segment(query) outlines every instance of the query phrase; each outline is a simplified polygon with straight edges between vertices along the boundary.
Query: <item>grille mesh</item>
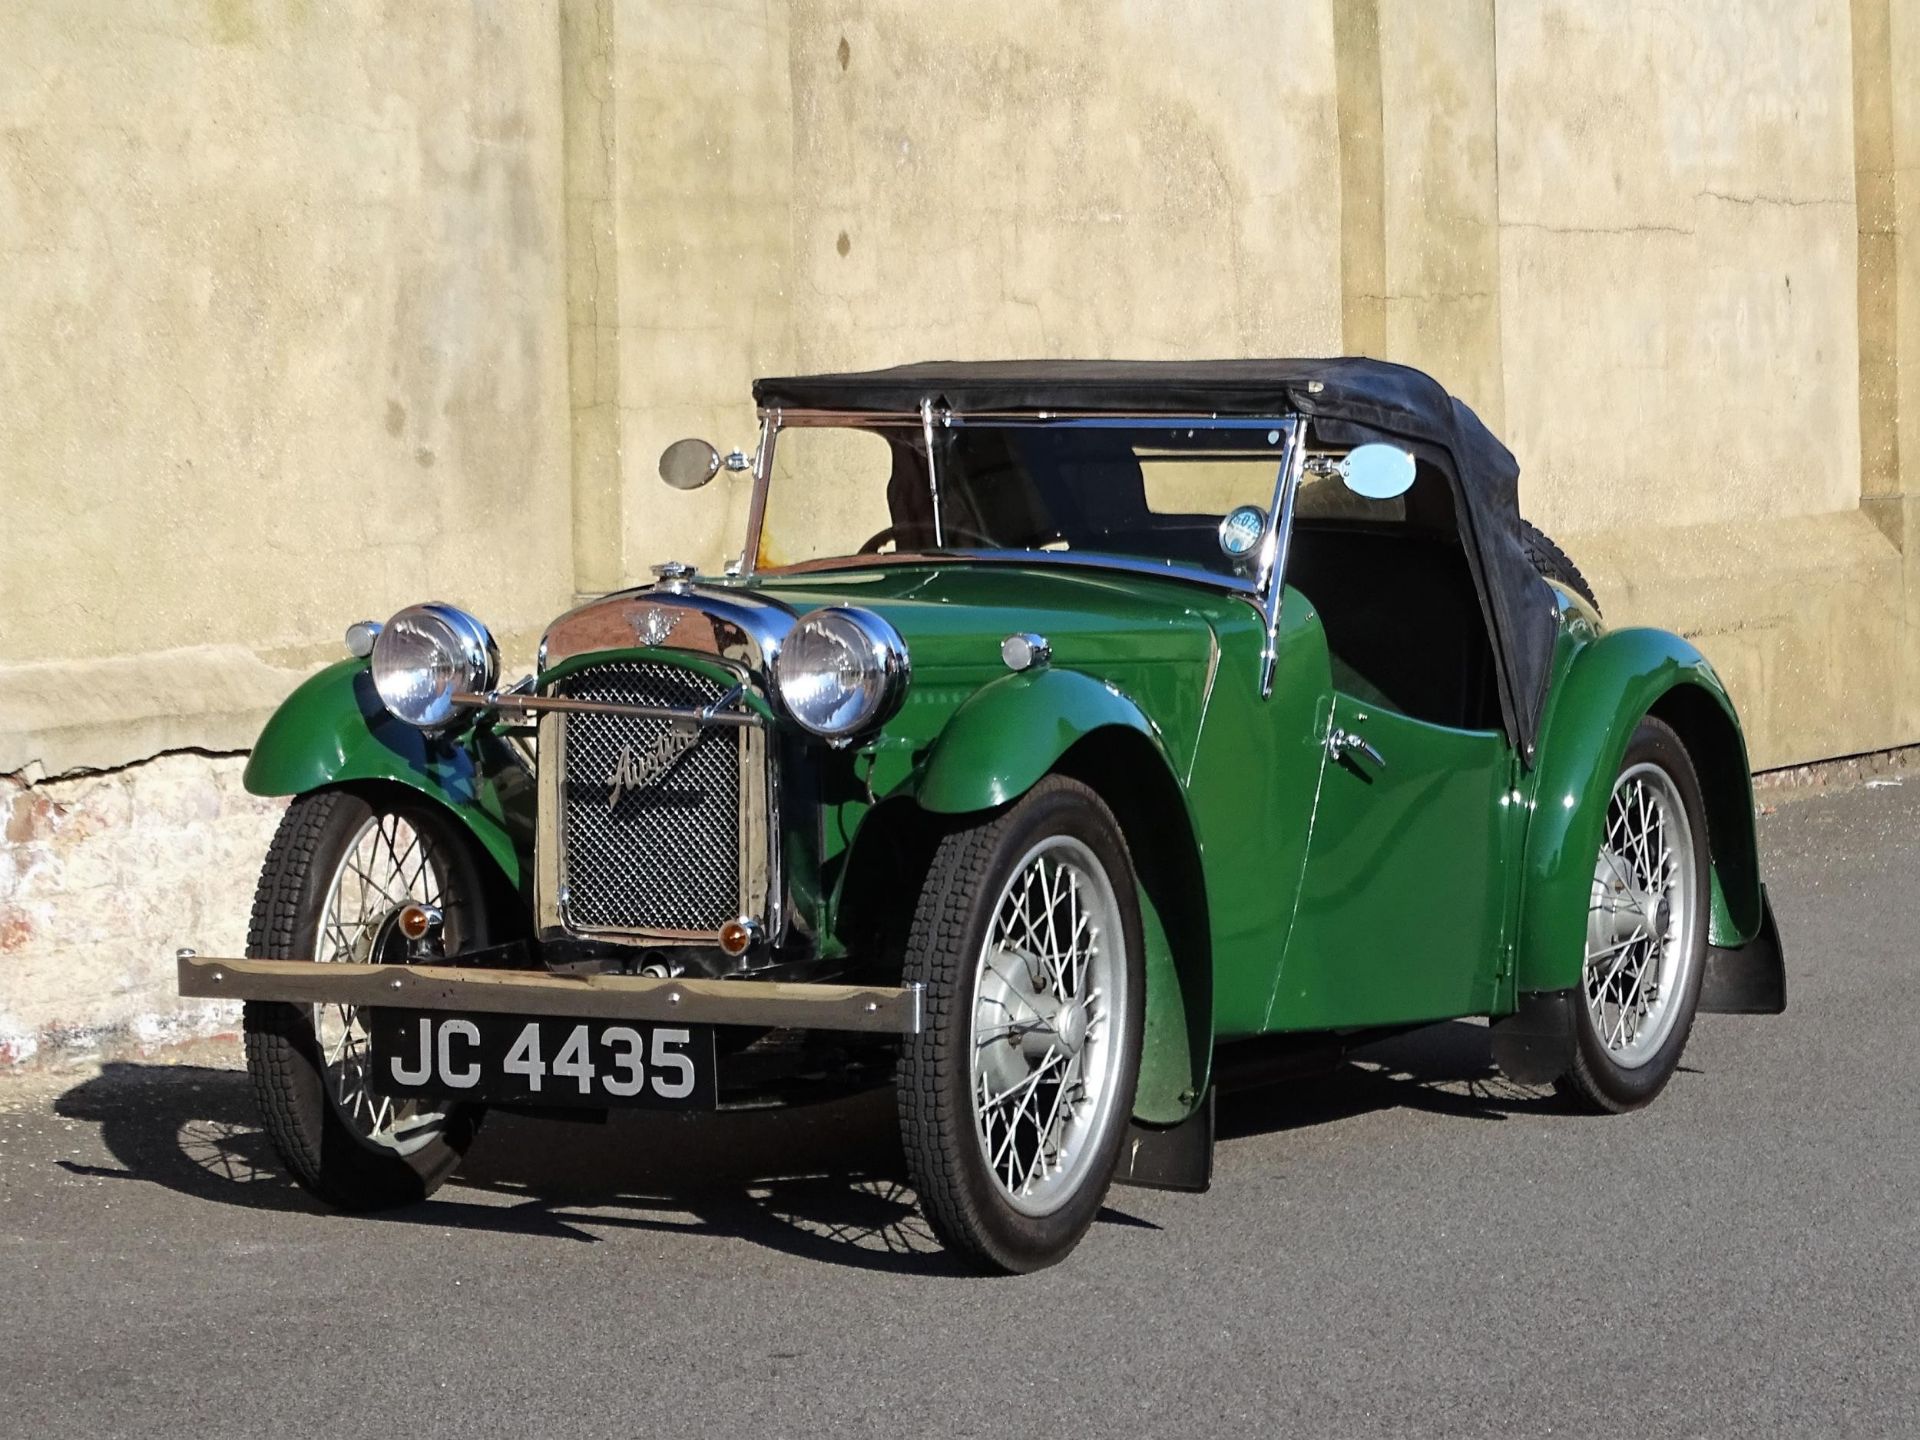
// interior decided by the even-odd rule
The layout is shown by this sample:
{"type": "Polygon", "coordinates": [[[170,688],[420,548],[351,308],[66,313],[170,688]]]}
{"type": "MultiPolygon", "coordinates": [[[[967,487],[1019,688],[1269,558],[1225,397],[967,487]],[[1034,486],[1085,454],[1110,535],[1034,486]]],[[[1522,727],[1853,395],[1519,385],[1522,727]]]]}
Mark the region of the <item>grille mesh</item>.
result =
{"type": "MultiPolygon", "coordinates": [[[[658,779],[638,790],[624,788],[610,806],[623,745],[636,760],[651,755],[670,727],[669,721],[577,713],[562,715],[565,732],[561,801],[568,923],[582,929],[714,931],[741,912],[739,817],[742,731],[729,727],[703,727],[691,748],[658,779]]],[[[727,688],[699,673],[656,662],[626,661],[591,667],[561,681],[556,692],[573,699],[681,708],[709,705],[727,688]]]]}

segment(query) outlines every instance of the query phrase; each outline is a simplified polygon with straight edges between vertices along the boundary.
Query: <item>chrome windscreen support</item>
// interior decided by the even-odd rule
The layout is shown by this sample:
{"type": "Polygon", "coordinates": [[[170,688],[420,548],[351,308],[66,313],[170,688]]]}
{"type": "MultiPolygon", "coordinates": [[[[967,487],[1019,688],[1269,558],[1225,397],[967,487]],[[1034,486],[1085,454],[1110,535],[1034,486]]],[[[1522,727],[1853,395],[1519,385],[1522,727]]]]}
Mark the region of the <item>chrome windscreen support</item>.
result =
{"type": "Polygon", "coordinates": [[[1276,492],[1273,521],[1264,545],[1262,557],[1265,632],[1260,661],[1260,694],[1263,699],[1271,696],[1277,659],[1277,635],[1281,617],[1287,556],[1293,523],[1295,502],[1306,458],[1305,418],[1296,414],[1287,420],[1287,447],[1283,457],[1276,492]]]}
{"type": "Polygon", "coordinates": [[[727,573],[752,575],[757,568],[762,539],[774,451],[782,419],[780,410],[762,411],[760,435],[751,470],[752,492],[749,502],[746,543],[736,567],[730,563],[727,573]]]}
{"type": "Polygon", "coordinates": [[[928,474],[932,509],[934,549],[944,548],[943,522],[938,468],[935,451],[933,401],[928,397],[922,400],[920,410],[923,437],[927,453],[928,474]]]}

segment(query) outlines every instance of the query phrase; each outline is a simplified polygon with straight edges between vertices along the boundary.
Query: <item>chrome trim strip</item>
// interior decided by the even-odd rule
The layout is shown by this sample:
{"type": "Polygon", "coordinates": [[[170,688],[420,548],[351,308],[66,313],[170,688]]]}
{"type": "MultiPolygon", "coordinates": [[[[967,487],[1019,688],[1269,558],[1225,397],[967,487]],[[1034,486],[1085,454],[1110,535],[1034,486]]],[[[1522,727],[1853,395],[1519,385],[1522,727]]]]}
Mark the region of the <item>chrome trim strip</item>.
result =
{"type": "MultiPolygon", "coordinates": [[[[1199,720],[1195,730],[1196,735],[1204,735],[1219,673],[1222,651],[1216,626],[1209,624],[1207,630],[1209,649],[1207,668],[1200,708],[1199,720]]],[[[1183,784],[1190,786],[1198,763],[1201,747],[1196,743],[1190,753],[1186,773],[1182,778],[1183,784]]]]}
{"type": "MultiPolygon", "coordinates": [[[[945,411],[941,423],[956,426],[986,422],[1042,424],[1064,421],[1077,422],[1093,421],[1131,428],[1144,424],[1203,423],[1224,428],[1271,428],[1287,419],[1287,413],[1256,415],[1224,414],[1216,412],[1151,412],[1026,410],[1022,411],[945,411]]],[[[775,408],[758,411],[763,420],[773,417],[781,427],[847,426],[857,428],[894,427],[917,424],[921,419],[919,410],[894,412],[882,411],[784,410],[775,408]]]]}
{"type": "Polygon", "coordinates": [[[591,1019],[618,1019],[913,1034],[923,1025],[922,986],[903,987],[601,975],[582,976],[431,965],[392,965],[204,957],[184,949],[177,954],[178,993],[187,998],[239,999],[591,1019]]]}
{"type": "Polygon", "coordinates": [[[683,721],[695,724],[742,727],[764,723],[762,717],[750,711],[721,710],[712,705],[698,709],[631,705],[547,696],[517,696],[491,690],[485,694],[455,693],[456,702],[505,711],[532,713],[545,712],[596,713],[632,718],[683,721]]]}
{"type": "Polygon", "coordinates": [[[1255,599],[1262,593],[1258,582],[1199,568],[1103,553],[1035,550],[958,550],[935,553],[925,551],[825,557],[799,562],[760,572],[763,576],[773,578],[908,564],[920,565],[992,563],[1022,565],[1039,568],[1059,566],[1162,578],[1205,585],[1210,588],[1255,599]]]}

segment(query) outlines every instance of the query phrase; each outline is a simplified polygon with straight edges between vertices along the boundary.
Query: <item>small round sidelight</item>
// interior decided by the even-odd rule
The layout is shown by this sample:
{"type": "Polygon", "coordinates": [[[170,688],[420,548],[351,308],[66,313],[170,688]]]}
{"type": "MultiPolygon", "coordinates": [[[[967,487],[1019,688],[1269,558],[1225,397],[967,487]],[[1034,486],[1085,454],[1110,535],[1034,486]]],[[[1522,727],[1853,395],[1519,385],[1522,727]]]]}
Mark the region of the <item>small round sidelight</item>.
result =
{"type": "Polygon", "coordinates": [[[1044,667],[1050,662],[1052,654],[1050,645],[1044,636],[1028,632],[1019,632],[1008,636],[1001,642],[1000,653],[1003,663],[1011,670],[1018,672],[1044,667]]]}
{"type": "Polygon", "coordinates": [[[904,695],[909,677],[906,645],[892,625],[876,613],[856,607],[827,607],[805,615],[782,642],[774,667],[780,701],[791,718],[810,732],[840,745],[890,717],[904,695]]]}
{"type": "Polygon", "coordinates": [[[480,694],[492,689],[499,676],[499,654],[491,635],[477,619],[452,606],[437,602],[407,607],[393,615],[373,642],[370,666],[374,685],[385,707],[398,718],[427,731],[445,729],[473,708],[454,699],[458,693],[480,694]]]}
{"type": "Polygon", "coordinates": [[[730,957],[737,958],[743,955],[752,947],[760,932],[759,923],[747,916],[724,922],[718,933],[718,941],[723,952],[730,957]]]}
{"type": "Polygon", "coordinates": [[[399,911],[396,920],[397,927],[403,936],[410,941],[419,941],[438,931],[443,923],[443,914],[437,906],[420,903],[409,903],[399,911]]]}
{"type": "Polygon", "coordinates": [[[345,632],[345,645],[350,654],[357,658],[366,658],[371,655],[375,642],[383,627],[380,623],[372,620],[362,620],[349,625],[345,632]]]}

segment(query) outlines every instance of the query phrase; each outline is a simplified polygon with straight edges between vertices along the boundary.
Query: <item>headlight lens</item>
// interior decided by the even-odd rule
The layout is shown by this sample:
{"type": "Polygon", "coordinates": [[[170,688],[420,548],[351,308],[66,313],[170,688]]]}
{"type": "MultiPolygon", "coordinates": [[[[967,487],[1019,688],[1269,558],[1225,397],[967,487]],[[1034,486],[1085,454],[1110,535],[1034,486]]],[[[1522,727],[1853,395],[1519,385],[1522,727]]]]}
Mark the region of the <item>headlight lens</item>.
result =
{"type": "Polygon", "coordinates": [[[783,641],[774,666],[781,702],[794,720],[808,730],[829,740],[842,741],[886,719],[897,706],[906,688],[908,666],[905,644],[891,625],[878,615],[862,609],[834,607],[814,611],[803,618],[783,641]]]}
{"type": "Polygon", "coordinates": [[[405,608],[393,616],[374,641],[370,663],[374,685],[385,707],[398,718],[429,731],[446,727],[468,710],[452,700],[456,692],[484,693],[496,684],[499,668],[498,652],[492,637],[477,619],[447,604],[429,603],[405,608]]]}

